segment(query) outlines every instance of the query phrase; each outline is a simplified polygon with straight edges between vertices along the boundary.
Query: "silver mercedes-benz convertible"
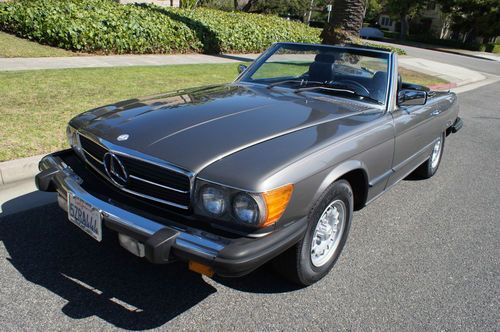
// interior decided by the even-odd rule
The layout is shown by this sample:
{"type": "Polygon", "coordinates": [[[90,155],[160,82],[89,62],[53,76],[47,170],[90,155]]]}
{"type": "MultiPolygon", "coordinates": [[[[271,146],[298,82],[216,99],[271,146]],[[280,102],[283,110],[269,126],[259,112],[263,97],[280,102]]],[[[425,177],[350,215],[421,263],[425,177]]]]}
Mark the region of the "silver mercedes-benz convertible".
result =
{"type": "Polygon", "coordinates": [[[450,92],[434,92],[425,87],[404,82],[398,72],[398,56],[389,50],[356,46],[334,46],[287,43],[276,43],[248,66],[239,65],[240,74],[233,83],[183,90],[141,99],[133,99],[93,109],[72,119],[66,130],[71,149],[50,154],[42,159],[36,179],[39,190],[57,192],[59,206],[67,211],[69,220],[97,241],[117,241],[131,253],[155,263],[167,263],[178,260],[187,262],[191,270],[211,276],[242,276],[271,261],[280,273],[301,285],[310,285],[325,276],[336,262],[346,242],[354,210],[361,209],[408,175],[430,178],[436,173],[443,153],[445,138],[461,128],[456,95],[450,92]]]}

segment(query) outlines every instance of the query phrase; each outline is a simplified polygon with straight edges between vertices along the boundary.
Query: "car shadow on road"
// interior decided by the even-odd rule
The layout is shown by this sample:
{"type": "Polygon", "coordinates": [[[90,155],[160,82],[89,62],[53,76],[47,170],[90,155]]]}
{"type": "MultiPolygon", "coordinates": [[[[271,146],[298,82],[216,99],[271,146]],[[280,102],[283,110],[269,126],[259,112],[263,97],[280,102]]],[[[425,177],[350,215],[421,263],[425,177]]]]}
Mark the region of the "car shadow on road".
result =
{"type": "MultiPolygon", "coordinates": [[[[118,244],[115,233],[104,233],[104,240],[100,245],[65,219],[67,215],[55,204],[50,204],[0,218],[0,238],[8,253],[8,261],[29,281],[45,288],[68,301],[61,311],[66,315],[75,319],[96,316],[117,327],[132,330],[152,329],[161,326],[218,291],[199,275],[189,271],[184,263],[175,263],[167,265],[153,265],[126,252],[118,244]]],[[[291,291],[297,288],[274,274],[264,267],[246,277],[238,279],[214,279],[228,287],[248,292],[270,293],[291,291]]],[[[21,295],[29,302],[30,293],[21,295]]],[[[6,262],[0,262],[0,267],[6,262]]]]}

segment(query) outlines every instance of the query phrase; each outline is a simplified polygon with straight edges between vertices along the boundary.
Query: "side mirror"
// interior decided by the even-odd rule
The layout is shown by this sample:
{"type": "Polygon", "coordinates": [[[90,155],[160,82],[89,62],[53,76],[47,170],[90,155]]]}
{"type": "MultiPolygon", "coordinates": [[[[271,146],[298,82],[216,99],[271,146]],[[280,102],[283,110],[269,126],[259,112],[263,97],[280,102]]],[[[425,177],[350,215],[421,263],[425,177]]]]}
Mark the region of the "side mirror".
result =
{"type": "Polygon", "coordinates": [[[397,104],[400,106],[407,106],[422,105],[426,104],[427,98],[427,93],[426,91],[416,90],[400,90],[398,93],[398,99],[397,104]]]}
{"type": "Polygon", "coordinates": [[[242,64],[241,64],[239,65],[238,66],[238,73],[240,73],[240,74],[246,70],[247,68],[247,66],[242,64]]]}

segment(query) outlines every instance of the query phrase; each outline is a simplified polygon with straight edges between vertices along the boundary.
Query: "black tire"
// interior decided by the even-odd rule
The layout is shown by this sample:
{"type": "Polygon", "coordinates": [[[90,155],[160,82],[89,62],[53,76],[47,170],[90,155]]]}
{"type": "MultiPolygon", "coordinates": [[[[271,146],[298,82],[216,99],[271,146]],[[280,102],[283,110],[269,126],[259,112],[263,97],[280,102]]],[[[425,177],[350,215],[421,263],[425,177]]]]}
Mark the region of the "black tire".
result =
{"type": "Polygon", "coordinates": [[[311,285],[324,277],[331,270],[338,258],[346,242],[351,222],[353,211],[353,193],[351,187],[347,181],[343,180],[339,180],[330,185],[329,187],[316,202],[310,212],[308,218],[308,229],[303,239],[293,247],[275,259],[274,266],[277,272],[294,282],[303,286],[311,285]],[[329,205],[336,200],[341,200],[345,205],[345,225],[338,244],[333,254],[326,263],[319,267],[314,266],[311,257],[311,245],[316,227],[322,214],[329,205]]]}
{"type": "Polygon", "coordinates": [[[438,158],[437,164],[433,167],[432,164],[432,157],[433,153],[431,151],[431,154],[427,160],[426,162],[425,162],[416,169],[413,174],[417,176],[418,178],[423,179],[427,179],[433,176],[437,171],[439,167],[442,157],[444,149],[445,143],[445,135],[446,134],[442,133],[440,138],[441,140],[441,146],[438,158]]]}

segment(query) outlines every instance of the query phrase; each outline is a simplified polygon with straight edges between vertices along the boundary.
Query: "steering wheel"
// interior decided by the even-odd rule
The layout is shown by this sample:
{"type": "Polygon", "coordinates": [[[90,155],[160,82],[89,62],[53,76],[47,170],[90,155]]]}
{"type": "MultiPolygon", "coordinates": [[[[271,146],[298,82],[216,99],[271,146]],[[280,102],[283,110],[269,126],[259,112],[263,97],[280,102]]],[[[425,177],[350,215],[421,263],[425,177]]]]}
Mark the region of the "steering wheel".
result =
{"type": "Polygon", "coordinates": [[[343,84],[348,85],[355,88],[357,94],[364,95],[368,96],[370,95],[370,91],[363,85],[360,83],[356,81],[350,80],[341,80],[333,82],[333,84],[339,84],[339,85],[343,84]],[[362,92],[364,93],[360,93],[360,91],[362,92]]]}

